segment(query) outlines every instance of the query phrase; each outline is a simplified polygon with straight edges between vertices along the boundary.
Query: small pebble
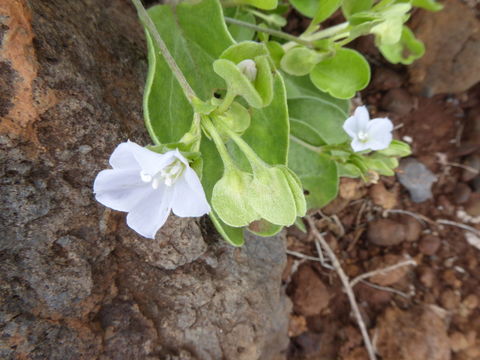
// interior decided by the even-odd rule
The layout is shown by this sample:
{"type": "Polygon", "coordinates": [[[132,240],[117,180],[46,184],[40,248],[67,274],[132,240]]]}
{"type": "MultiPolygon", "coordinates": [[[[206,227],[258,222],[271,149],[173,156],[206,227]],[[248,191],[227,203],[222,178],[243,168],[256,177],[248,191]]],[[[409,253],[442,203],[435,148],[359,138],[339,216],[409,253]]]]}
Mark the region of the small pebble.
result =
{"type": "Polygon", "coordinates": [[[468,200],[464,205],[465,211],[471,216],[475,217],[480,216],[480,193],[472,193],[468,200]]]}
{"type": "Polygon", "coordinates": [[[474,179],[480,172],[480,155],[478,154],[473,154],[471,155],[470,155],[464,160],[463,165],[467,166],[468,168],[463,170],[462,176],[462,180],[466,182],[468,182],[474,179]]]}
{"type": "Polygon", "coordinates": [[[457,308],[459,306],[460,302],[460,295],[458,294],[454,291],[450,289],[446,289],[441,295],[440,299],[442,307],[446,309],[447,310],[453,310],[457,308]]]}
{"type": "Polygon", "coordinates": [[[422,226],[419,221],[414,218],[410,216],[406,216],[403,221],[402,221],[405,226],[405,240],[409,242],[414,242],[418,240],[421,234],[422,230],[422,226]]]}
{"type": "Polygon", "coordinates": [[[421,238],[419,245],[419,250],[424,254],[429,256],[433,255],[437,252],[439,248],[441,243],[439,238],[433,235],[426,235],[421,238]]]}
{"type": "Polygon", "coordinates": [[[390,246],[397,245],[401,243],[405,240],[405,226],[402,224],[389,219],[379,219],[369,223],[367,234],[368,240],[374,244],[380,246],[390,246]]]}
{"type": "Polygon", "coordinates": [[[397,176],[401,184],[409,190],[412,200],[417,203],[425,201],[433,197],[431,189],[433,183],[437,181],[437,177],[423,164],[414,158],[409,158],[401,160],[399,170],[397,176]]]}
{"type": "Polygon", "coordinates": [[[472,192],[471,188],[466,184],[464,183],[457,183],[453,191],[453,199],[456,204],[462,204],[468,201],[469,197],[472,192]]]}
{"type": "Polygon", "coordinates": [[[450,347],[453,352],[458,352],[465,349],[469,346],[468,342],[466,338],[462,333],[458,332],[455,332],[450,335],[450,347]]]}

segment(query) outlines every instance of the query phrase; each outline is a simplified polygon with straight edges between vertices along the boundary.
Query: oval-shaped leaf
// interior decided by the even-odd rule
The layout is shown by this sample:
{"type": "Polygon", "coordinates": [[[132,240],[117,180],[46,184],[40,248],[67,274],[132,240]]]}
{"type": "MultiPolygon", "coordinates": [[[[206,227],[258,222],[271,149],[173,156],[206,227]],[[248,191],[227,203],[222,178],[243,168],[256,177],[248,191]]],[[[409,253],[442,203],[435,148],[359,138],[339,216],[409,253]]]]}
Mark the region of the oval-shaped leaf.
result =
{"type": "Polygon", "coordinates": [[[407,65],[411,64],[416,60],[423,56],[425,52],[425,47],[422,41],[418,40],[415,36],[413,32],[406,26],[404,26],[402,32],[400,41],[394,44],[390,45],[379,45],[378,47],[384,57],[390,62],[394,64],[401,63],[407,65]]]}
{"type": "Polygon", "coordinates": [[[321,60],[321,56],[315,51],[304,47],[294,47],[296,48],[289,49],[282,58],[280,63],[281,69],[289,74],[297,76],[301,76],[309,74],[315,65],[321,60]]]}
{"type": "Polygon", "coordinates": [[[357,91],[364,89],[368,84],[370,80],[370,66],[364,57],[355,50],[342,48],[338,50],[336,54],[332,57],[324,60],[316,65],[310,74],[310,77],[314,85],[333,96],[342,99],[348,99],[353,97],[357,91]]]}

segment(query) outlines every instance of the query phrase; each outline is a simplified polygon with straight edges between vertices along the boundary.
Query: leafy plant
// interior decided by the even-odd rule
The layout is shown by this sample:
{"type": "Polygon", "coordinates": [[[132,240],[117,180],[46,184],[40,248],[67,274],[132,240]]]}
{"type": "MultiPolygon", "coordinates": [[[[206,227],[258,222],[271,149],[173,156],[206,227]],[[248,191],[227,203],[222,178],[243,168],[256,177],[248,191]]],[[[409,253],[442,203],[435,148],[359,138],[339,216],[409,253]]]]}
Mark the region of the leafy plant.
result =
{"type": "MultiPolygon", "coordinates": [[[[432,0],[290,0],[292,6],[311,20],[310,26],[299,37],[281,31],[288,6],[275,0],[238,0],[223,4],[217,0],[184,1],[174,5],[156,5],[145,11],[139,0],[133,0],[145,28],[148,50],[148,72],[144,95],[144,113],[146,126],[154,145],[146,147],[164,162],[157,168],[141,164],[142,173],[135,175],[152,188],[148,190],[163,200],[156,189],[167,189],[178,181],[196,181],[192,175],[184,178],[183,173],[193,169],[201,182],[201,195],[197,186],[191,186],[192,191],[209,204],[196,207],[209,214],[216,228],[226,241],[235,246],[243,245],[245,229],[263,236],[269,236],[294,223],[310,209],[323,207],[337,195],[340,176],[358,177],[371,181],[380,175],[392,175],[399,158],[410,153],[408,145],[391,139],[392,126],[389,119],[369,119],[367,110],[359,107],[350,118],[350,99],[370,82],[370,67],[362,54],[344,46],[360,36],[373,34],[377,45],[386,59],[394,63],[409,64],[424,53],[424,47],[405,24],[414,5],[437,12],[442,6],[432,0]],[[340,10],[346,21],[324,29],[320,24],[340,10]],[[178,154],[174,161],[162,154],[178,154]]],[[[108,206],[105,197],[126,195],[111,192],[102,182],[102,191],[108,195],[96,197],[108,206]]],[[[187,217],[179,204],[161,208],[187,217]]],[[[151,214],[153,220],[149,224],[163,225],[151,214]]],[[[153,235],[159,227],[152,227],[147,232],[153,235]]],[[[155,158],[146,152],[145,159],[155,158]]]]}

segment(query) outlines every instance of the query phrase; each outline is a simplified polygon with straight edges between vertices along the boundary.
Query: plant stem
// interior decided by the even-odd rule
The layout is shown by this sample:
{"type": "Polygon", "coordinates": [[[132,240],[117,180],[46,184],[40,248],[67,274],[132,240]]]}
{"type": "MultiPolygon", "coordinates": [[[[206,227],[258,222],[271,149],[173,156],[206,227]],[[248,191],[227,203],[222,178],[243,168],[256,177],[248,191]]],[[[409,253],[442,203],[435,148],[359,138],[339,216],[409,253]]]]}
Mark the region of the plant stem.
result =
{"type": "Polygon", "coordinates": [[[217,113],[221,114],[228,110],[234,100],[236,96],[236,94],[232,91],[230,87],[228,87],[224,98],[222,102],[217,109],[217,113]]]}
{"type": "MultiPolygon", "coordinates": [[[[331,27],[329,27],[314,33],[306,35],[301,35],[298,39],[305,42],[305,41],[313,46],[314,41],[323,39],[328,38],[332,36],[337,35],[347,30],[349,23],[345,22],[331,27]]],[[[283,44],[283,47],[286,51],[294,46],[293,39],[290,42],[283,44]]]]}
{"type": "Polygon", "coordinates": [[[212,139],[217,149],[224,164],[225,170],[226,171],[230,169],[237,168],[227,149],[223,141],[217,131],[214,125],[208,117],[203,117],[202,122],[204,129],[212,139]]]}
{"type": "Polygon", "coordinates": [[[148,31],[153,38],[170,69],[174,75],[182,89],[188,101],[192,103],[193,98],[197,97],[194,91],[189,84],[186,79],[184,75],[178,66],[156,28],[155,24],[142,4],[141,0],[131,0],[137,11],[138,15],[141,20],[145,25],[147,27],[148,31]]]}
{"type": "Polygon", "coordinates": [[[240,26],[254,30],[258,32],[264,32],[277,37],[309,47],[313,47],[310,41],[307,41],[281,31],[263,27],[252,24],[239,20],[233,18],[225,17],[225,22],[228,23],[240,26]]]}

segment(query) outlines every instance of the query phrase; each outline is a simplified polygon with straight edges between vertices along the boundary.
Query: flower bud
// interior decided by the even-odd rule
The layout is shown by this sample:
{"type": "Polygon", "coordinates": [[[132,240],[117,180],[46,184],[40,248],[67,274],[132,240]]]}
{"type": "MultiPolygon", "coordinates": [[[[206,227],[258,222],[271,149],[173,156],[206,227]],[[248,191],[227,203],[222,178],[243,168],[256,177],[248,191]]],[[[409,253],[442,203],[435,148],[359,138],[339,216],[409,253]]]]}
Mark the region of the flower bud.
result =
{"type": "Polygon", "coordinates": [[[246,76],[249,81],[255,81],[257,74],[257,69],[255,61],[254,61],[250,59],[246,59],[237,64],[238,69],[246,76]]]}

